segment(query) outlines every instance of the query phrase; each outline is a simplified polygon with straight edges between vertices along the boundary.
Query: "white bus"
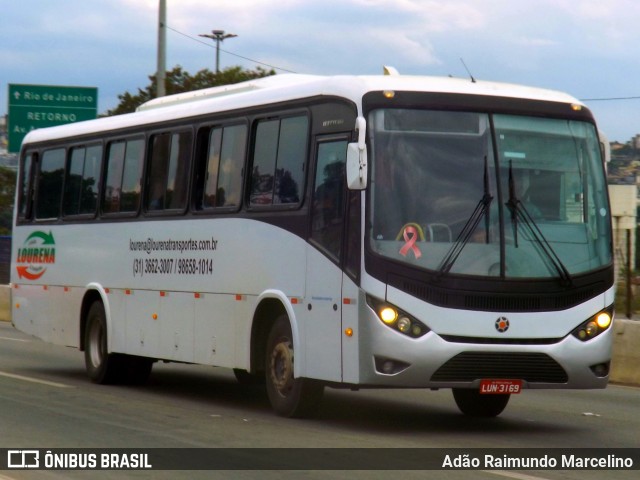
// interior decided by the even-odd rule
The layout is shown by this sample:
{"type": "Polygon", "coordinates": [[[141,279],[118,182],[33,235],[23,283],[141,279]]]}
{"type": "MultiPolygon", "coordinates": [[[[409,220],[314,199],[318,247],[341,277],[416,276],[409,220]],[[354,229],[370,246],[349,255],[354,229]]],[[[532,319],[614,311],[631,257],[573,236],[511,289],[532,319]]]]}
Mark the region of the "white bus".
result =
{"type": "Polygon", "coordinates": [[[264,381],[273,410],[286,417],[308,415],[318,405],[325,387],[450,389],[461,412],[475,416],[500,415],[511,395],[526,389],[605,388],[611,356],[614,290],[610,214],[602,155],[595,121],[586,106],[566,94],[534,88],[461,79],[403,76],[334,76],[279,75],[245,83],[151,100],[136,113],[32,131],[22,145],[13,234],[12,271],[13,325],[48,342],[82,349],[89,377],[97,383],[144,382],[158,359],[232,368],[240,381],[264,381]]]}

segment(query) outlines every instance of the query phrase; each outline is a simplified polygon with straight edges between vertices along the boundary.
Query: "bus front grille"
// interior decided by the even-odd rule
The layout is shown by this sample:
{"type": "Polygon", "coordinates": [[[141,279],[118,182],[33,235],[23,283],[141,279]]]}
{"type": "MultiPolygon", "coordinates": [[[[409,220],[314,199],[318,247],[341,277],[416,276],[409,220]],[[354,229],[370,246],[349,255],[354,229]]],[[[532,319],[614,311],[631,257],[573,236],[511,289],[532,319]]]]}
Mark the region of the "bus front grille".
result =
{"type": "Polygon", "coordinates": [[[521,379],[531,383],[564,383],[568,382],[568,376],[564,369],[554,360],[544,353],[524,353],[510,352],[504,353],[482,352],[463,352],[450,359],[435,372],[431,379],[435,382],[468,382],[480,379],[521,379]]]}

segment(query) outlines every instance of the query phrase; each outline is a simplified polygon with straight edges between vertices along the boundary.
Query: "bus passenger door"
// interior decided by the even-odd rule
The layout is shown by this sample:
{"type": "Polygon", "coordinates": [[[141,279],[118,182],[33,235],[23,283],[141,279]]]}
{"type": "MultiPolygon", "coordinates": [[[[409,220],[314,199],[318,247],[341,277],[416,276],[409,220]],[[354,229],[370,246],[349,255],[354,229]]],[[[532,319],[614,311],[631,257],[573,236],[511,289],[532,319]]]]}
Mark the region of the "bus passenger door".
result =
{"type": "Polygon", "coordinates": [[[346,193],[345,180],[345,168],[348,137],[343,135],[316,137],[315,151],[316,159],[312,194],[310,238],[307,257],[306,300],[307,305],[304,340],[306,367],[307,375],[314,378],[333,381],[342,381],[342,272],[341,265],[343,255],[346,193]]]}

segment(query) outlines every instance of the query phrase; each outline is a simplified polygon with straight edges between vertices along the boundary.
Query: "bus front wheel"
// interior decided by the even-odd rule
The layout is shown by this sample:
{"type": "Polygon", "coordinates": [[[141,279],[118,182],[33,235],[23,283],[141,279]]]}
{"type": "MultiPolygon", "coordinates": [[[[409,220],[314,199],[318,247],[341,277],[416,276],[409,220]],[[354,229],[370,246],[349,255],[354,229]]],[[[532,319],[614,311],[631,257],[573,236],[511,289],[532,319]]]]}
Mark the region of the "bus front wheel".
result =
{"type": "Polygon", "coordinates": [[[453,393],[454,399],[460,411],[466,415],[476,417],[496,417],[505,409],[510,398],[510,394],[480,394],[479,390],[471,389],[453,388],[453,393]]]}
{"type": "Polygon", "coordinates": [[[280,315],[272,327],[267,341],[266,362],[266,390],[273,409],[280,415],[288,417],[303,417],[308,416],[315,412],[323,396],[324,386],[321,382],[305,378],[294,378],[294,361],[295,355],[290,324],[287,315],[280,315]]]}

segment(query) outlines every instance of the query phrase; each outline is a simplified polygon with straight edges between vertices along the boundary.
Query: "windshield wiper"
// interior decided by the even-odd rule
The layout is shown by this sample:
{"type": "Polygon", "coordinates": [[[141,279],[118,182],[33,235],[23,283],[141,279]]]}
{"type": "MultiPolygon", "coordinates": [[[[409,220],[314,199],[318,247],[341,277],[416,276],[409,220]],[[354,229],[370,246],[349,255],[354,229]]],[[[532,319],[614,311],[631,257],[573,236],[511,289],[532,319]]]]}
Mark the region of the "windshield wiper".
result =
{"type": "Polygon", "coordinates": [[[526,228],[528,232],[535,241],[539,251],[541,251],[557,272],[562,282],[567,285],[572,285],[572,279],[571,275],[557,254],[551,246],[530,214],[523,203],[517,197],[515,190],[515,183],[513,175],[512,163],[510,160],[509,169],[509,198],[506,204],[511,213],[511,218],[514,231],[514,239],[515,247],[518,248],[518,239],[517,234],[519,222],[526,228]]]}
{"type": "Polygon", "coordinates": [[[442,275],[448,273],[451,269],[464,248],[473,234],[483,216],[485,216],[486,222],[486,242],[489,243],[489,224],[490,226],[489,208],[493,198],[490,194],[489,189],[489,177],[487,157],[485,154],[484,161],[484,194],[469,218],[453,244],[440,264],[438,270],[438,275],[442,275]]]}

